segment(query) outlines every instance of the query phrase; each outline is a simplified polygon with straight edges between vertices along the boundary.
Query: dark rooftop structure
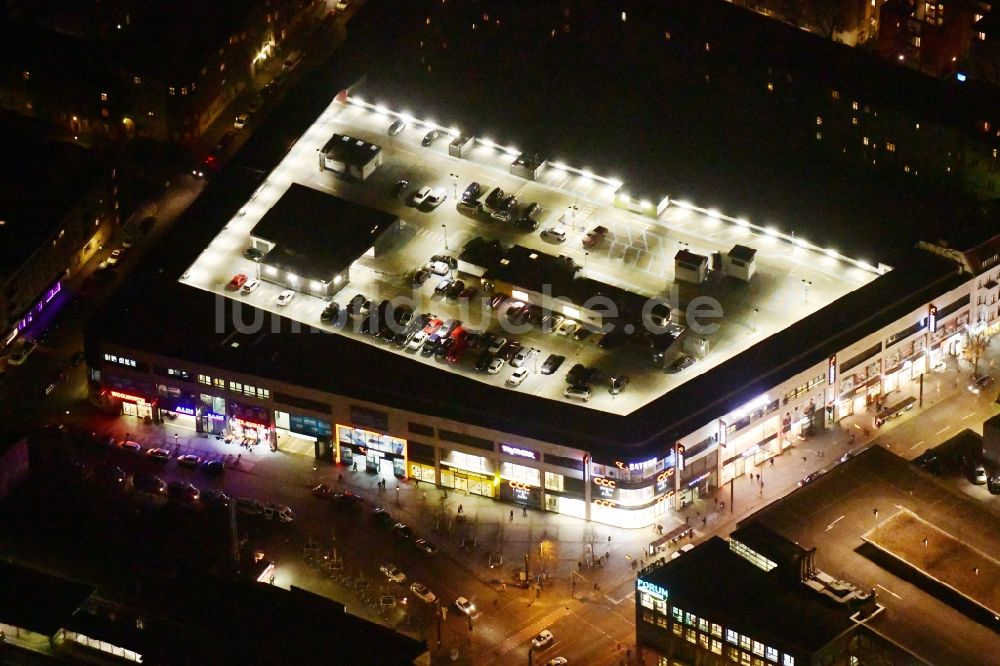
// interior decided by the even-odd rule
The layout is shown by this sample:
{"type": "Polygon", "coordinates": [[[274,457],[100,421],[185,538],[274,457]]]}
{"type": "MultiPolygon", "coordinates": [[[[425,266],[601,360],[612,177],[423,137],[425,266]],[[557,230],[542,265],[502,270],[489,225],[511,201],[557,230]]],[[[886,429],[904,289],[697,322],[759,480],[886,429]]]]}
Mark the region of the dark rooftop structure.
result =
{"type": "Polygon", "coordinates": [[[357,138],[335,133],[322,148],[321,152],[328,157],[356,166],[361,166],[366,164],[377,156],[381,149],[380,147],[357,138]]]}
{"type": "Polygon", "coordinates": [[[67,214],[82,203],[87,194],[103,176],[97,160],[89,150],[78,145],[48,140],[34,123],[4,114],[0,119],[0,153],[8,166],[0,183],[0,281],[6,273],[16,271],[57,230],[67,214]]]}
{"type": "Polygon", "coordinates": [[[757,250],[741,245],[736,245],[728,252],[729,256],[744,262],[749,263],[753,261],[756,255],[757,250]]]}
{"type": "Polygon", "coordinates": [[[805,586],[790,585],[772,572],[765,572],[731,550],[728,542],[718,537],[712,537],[689,552],[640,577],[666,589],[671,603],[701,618],[717,622],[792,655],[814,654],[853,626],[850,609],[831,606],[805,586]]]}
{"type": "Polygon", "coordinates": [[[50,637],[63,627],[66,619],[77,611],[94,590],[91,586],[75,582],[5,561],[0,561],[0,623],[8,624],[50,637]]]}
{"type": "Polygon", "coordinates": [[[275,246],[262,260],[263,265],[277,268],[308,279],[324,280],[347,269],[356,259],[371,248],[383,233],[390,229],[397,219],[395,215],[360,205],[294,182],[288,190],[263,216],[251,232],[252,237],[266,241],[275,246]]]}
{"type": "MultiPolygon", "coordinates": [[[[981,655],[994,653],[1000,624],[991,616],[912,567],[905,567],[867,543],[875,539],[873,509],[880,511],[876,520],[889,526],[893,516],[901,513],[918,517],[937,531],[958,536],[971,550],[991,554],[1000,553],[1000,524],[981,502],[953,490],[928,473],[877,445],[831,468],[820,477],[744,520],[732,538],[753,543],[757,534],[771,533],[806,550],[814,549],[817,569],[832,572],[864,589],[876,588],[877,600],[886,609],[866,622],[870,629],[913,652],[926,663],[959,666],[981,664],[981,655]]],[[[975,579],[974,572],[967,571],[965,577],[975,579]]],[[[949,566],[945,559],[934,566],[949,566]]]]}

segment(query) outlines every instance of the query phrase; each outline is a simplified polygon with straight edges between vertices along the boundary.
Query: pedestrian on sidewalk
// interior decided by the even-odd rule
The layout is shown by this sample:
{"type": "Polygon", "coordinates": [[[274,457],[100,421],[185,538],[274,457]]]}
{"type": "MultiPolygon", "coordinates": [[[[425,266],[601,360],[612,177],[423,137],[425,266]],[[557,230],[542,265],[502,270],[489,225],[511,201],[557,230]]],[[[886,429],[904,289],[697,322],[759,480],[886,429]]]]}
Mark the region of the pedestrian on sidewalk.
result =
{"type": "Polygon", "coordinates": [[[774,459],[773,457],[769,459],[770,468],[774,466],[774,459]]]}
{"type": "Polygon", "coordinates": [[[513,512],[513,510],[510,510],[509,515],[509,521],[512,522],[514,517],[513,512]]]}
{"type": "Polygon", "coordinates": [[[463,512],[463,508],[462,504],[459,504],[457,512],[458,514],[462,514],[463,512]]]}
{"type": "Polygon", "coordinates": [[[522,507],[522,517],[527,517],[527,510],[526,506],[524,507],[522,507]]]}

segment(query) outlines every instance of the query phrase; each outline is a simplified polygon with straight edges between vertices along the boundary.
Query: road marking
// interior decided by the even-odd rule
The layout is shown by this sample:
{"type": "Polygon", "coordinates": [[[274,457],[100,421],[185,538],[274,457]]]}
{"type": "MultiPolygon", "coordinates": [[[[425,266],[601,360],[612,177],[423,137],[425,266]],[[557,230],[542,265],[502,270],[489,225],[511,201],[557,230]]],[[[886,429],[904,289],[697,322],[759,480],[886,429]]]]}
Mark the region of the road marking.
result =
{"type": "Polygon", "coordinates": [[[923,444],[925,440],[921,440],[910,448],[910,450],[914,449],[923,444]]]}
{"type": "Polygon", "coordinates": [[[975,411],[974,413],[970,413],[965,416],[962,417],[961,420],[965,420],[976,415],[975,411]]]}
{"type": "Polygon", "coordinates": [[[842,515],[836,519],[831,523],[827,526],[826,531],[828,531],[832,529],[837,523],[845,517],[846,516],[842,515]]]}
{"type": "Polygon", "coordinates": [[[947,426],[937,432],[936,434],[941,434],[945,432],[951,428],[951,426],[947,426]]]}
{"type": "Polygon", "coordinates": [[[616,600],[609,596],[610,595],[605,595],[605,599],[607,599],[611,604],[617,605],[626,600],[633,597],[634,593],[634,589],[621,598],[616,600]]]}
{"type": "Polygon", "coordinates": [[[877,588],[878,587],[882,589],[886,592],[892,595],[898,599],[902,599],[903,598],[899,595],[886,588],[880,584],[877,584],[877,588]]]}

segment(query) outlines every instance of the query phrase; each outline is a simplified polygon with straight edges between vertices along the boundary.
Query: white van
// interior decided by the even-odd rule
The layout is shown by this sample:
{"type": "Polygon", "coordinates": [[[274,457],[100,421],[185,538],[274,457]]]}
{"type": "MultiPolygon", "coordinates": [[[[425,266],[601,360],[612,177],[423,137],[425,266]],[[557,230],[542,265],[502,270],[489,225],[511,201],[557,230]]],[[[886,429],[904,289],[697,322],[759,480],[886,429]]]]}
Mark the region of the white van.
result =
{"type": "Polygon", "coordinates": [[[284,62],[282,67],[283,71],[291,71],[297,67],[301,59],[302,55],[301,51],[297,50],[292,52],[289,56],[284,62]]]}
{"type": "Polygon", "coordinates": [[[564,390],[564,398],[578,400],[582,402],[588,402],[592,395],[591,389],[587,387],[569,386],[564,390]]]}

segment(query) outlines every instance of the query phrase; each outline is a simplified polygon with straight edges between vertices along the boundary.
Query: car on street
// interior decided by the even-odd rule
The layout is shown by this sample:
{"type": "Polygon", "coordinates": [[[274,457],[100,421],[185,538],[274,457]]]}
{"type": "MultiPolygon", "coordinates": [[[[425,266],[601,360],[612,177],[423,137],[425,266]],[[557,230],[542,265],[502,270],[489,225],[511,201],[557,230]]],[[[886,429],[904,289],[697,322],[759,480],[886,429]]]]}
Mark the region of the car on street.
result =
{"type": "Polygon", "coordinates": [[[423,138],[422,137],[421,145],[425,147],[431,146],[442,134],[440,130],[435,129],[427,132],[423,138]]]}
{"type": "Polygon", "coordinates": [[[527,369],[522,367],[513,371],[506,381],[507,386],[516,387],[522,383],[529,373],[527,369]]]}
{"type": "Polygon", "coordinates": [[[181,466],[192,468],[197,468],[201,462],[201,458],[199,456],[192,454],[185,454],[177,457],[177,464],[181,466]]]}
{"type": "Polygon", "coordinates": [[[134,441],[129,440],[125,440],[119,443],[119,448],[135,453],[142,453],[143,449],[142,445],[134,441]]]}
{"type": "Polygon", "coordinates": [[[971,477],[972,482],[977,485],[983,485],[987,484],[988,476],[984,464],[977,464],[972,468],[971,477]]]}
{"type": "Polygon", "coordinates": [[[357,506],[363,502],[363,498],[352,491],[345,491],[341,492],[336,492],[331,495],[330,500],[335,506],[346,508],[357,506]]]}
{"type": "Polygon", "coordinates": [[[167,493],[167,485],[159,476],[137,474],[133,479],[133,486],[137,491],[161,495],[167,493]]]}
{"type": "Polygon", "coordinates": [[[167,493],[170,498],[185,501],[195,501],[199,499],[201,494],[199,490],[189,482],[177,480],[175,480],[168,483],[167,488],[167,493]]]}
{"type": "Polygon", "coordinates": [[[434,289],[434,293],[440,295],[445,295],[448,290],[454,282],[453,278],[448,277],[444,277],[438,281],[434,289]]]}
{"type": "Polygon", "coordinates": [[[413,539],[413,530],[409,526],[402,522],[397,522],[393,526],[391,530],[394,535],[405,540],[413,539]]]}
{"type": "Polygon", "coordinates": [[[988,388],[993,385],[994,381],[993,377],[989,375],[984,375],[973,380],[968,387],[969,391],[977,395],[988,388]]]}
{"type": "Polygon", "coordinates": [[[242,130],[246,127],[250,120],[250,113],[243,113],[236,116],[233,126],[235,130],[242,130]]]}
{"type": "Polygon", "coordinates": [[[540,368],[540,372],[546,375],[550,375],[557,371],[565,360],[565,356],[553,354],[550,354],[545,360],[540,368]]]}
{"type": "Polygon", "coordinates": [[[166,461],[170,459],[171,455],[169,450],[165,448],[151,448],[146,451],[146,455],[150,458],[160,461],[166,461]]]}
{"type": "Polygon", "coordinates": [[[811,482],[820,477],[824,473],[824,469],[812,472],[798,482],[799,487],[806,485],[811,482]]]}
{"type": "Polygon", "coordinates": [[[395,136],[402,132],[406,128],[407,124],[403,119],[397,119],[389,126],[387,132],[389,136],[395,136]]]}
{"type": "Polygon", "coordinates": [[[556,333],[561,336],[568,336],[574,333],[580,325],[572,319],[565,319],[555,330],[556,333]]]}
{"type": "Polygon", "coordinates": [[[246,295],[253,293],[259,287],[261,283],[259,279],[253,278],[249,278],[243,285],[241,289],[241,294],[246,295]]]}
{"type": "Polygon", "coordinates": [[[296,292],[290,289],[286,289],[281,292],[278,296],[275,303],[279,306],[285,306],[289,304],[296,296],[296,292]]]}
{"type": "Polygon", "coordinates": [[[410,587],[411,592],[420,599],[428,604],[436,602],[437,596],[424,585],[415,581],[410,587]]]}
{"type": "Polygon", "coordinates": [[[458,611],[467,616],[471,616],[475,611],[476,609],[474,604],[466,598],[461,596],[456,598],[454,604],[458,611]]]}
{"type": "Polygon", "coordinates": [[[493,219],[503,222],[510,222],[515,216],[517,205],[517,200],[515,195],[510,195],[505,198],[491,215],[493,219]]]}
{"type": "Polygon", "coordinates": [[[462,280],[455,280],[445,289],[445,296],[451,300],[456,300],[465,289],[466,285],[462,280]]]}
{"type": "Polygon", "coordinates": [[[628,384],[629,380],[627,376],[623,374],[611,376],[609,384],[609,392],[613,395],[620,395],[628,384]]]}
{"type": "Polygon", "coordinates": [[[590,388],[585,386],[571,386],[564,388],[564,397],[568,399],[581,401],[582,402],[588,402],[592,396],[592,392],[590,388]]]}
{"type": "Polygon", "coordinates": [[[566,319],[561,315],[552,313],[544,316],[543,317],[540,324],[543,332],[548,333],[553,333],[566,319]]]}
{"type": "Polygon", "coordinates": [[[437,552],[437,547],[431,542],[423,538],[419,538],[414,541],[414,546],[420,550],[428,554],[433,554],[437,552]]]}
{"type": "Polygon", "coordinates": [[[568,664],[568,660],[564,657],[560,656],[549,660],[546,664],[546,666],[565,666],[568,664]]]}
{"type": "Polygon", "coordinates": [[[209,488],[201,491],[201,502],[208,504],[225,507],[229,506],[230,498],[224,491],[209,488]]]}
{"type": "Polygon", "coordinates": [[[399,568],[392,564],[385,564],[379,567],[381,572],[391,582],[402,583],[406,580],[406,576],[399,568]]]}
{"type": "Polygon", "coordinates": [[[324,323],[331,323],[336,319],[340,311],[340,305],[335,300],[326,305],[320,316],[320,320],[324,323]]]}
{"type": "Polygon", "coordinates": [[[243,273],[239,273],[234,275],[227,285],[227,289],[234,291],[241,289],[243,285],[247,282],[248,278],[247,274],[243,273]]]}
{"type": "Polygon", "coordinates": [[[409,183],[406,179],[401,179],[396,182],[393,188],[393,195],[397,197],[402,196],[406,192],[409,187],[409,183]]]}
{"type": "Polygon", "coordinates": [[[211,476],[217,476],[223,473],[225,469],[225,465],[223,461],[219,460],[205,460],[202,464],[202,471],[211,476]]]}
{"type": "Polygon", "coordinates": [[[373,509],[372,516],[377,525],[390,527],[394,525],[396,522],[390,513],[386,510],[380,507],[373,509]]]}
{"type": "Polygon", "coordinates": [[[412,203],[414,207],[418,207],[424,204],[431,195],[433,191],[431,187],[425,185],[418,189],[413,196],[412,203]]]}
{"type": "Polygon", "coordinates": [[[551,631],[547,629],[543,630],[532,639],[532,646],[537,649],[544,647],[552,641],[554,637],[551,631]]]}
{"type": "Polygon", "coordinates": [[[108,258],[106,260],[106,264],[110,266],[116,265],[122,257],[125,252],[120,248],[112,251],[108,258]]]}

